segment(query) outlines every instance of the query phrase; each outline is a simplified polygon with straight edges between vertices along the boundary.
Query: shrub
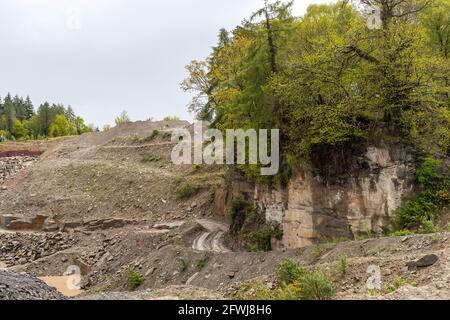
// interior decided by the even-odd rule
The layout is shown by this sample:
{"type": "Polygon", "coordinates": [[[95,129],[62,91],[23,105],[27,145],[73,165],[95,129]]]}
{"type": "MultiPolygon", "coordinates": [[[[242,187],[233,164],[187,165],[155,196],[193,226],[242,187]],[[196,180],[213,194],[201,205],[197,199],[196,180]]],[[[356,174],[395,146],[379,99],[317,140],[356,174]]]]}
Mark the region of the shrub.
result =
{"type": "Polygon", "coordinates": [[[337,262],[337,268],[338,272],[344,275],[347,273],[348,265],[348,261],[346,256],[340,256],[337,262]]]}
{"type": "Polygon", "coordinates": [[[432,221],[427,220],[422,222],[418,230],[418,233],[421,234],[430,234],[435,233],[438,231],[436,227],[432,221]]]}
{"type": "Polygon", "coordinates": [[[421,166],[417,169],[416,174],[416,180],[423,185],[430,186],[434,184],[438,180],[442,179],[442,175],[438,171],[439,167],[444,163],[440,160],[432,158],[424,158],[421,166]]]}
{"type": "Polygon", "coordinates": [[[144,283],[145,279],[137,270],[133,269],[129,269],[128,272],[128,287],[130,290],[134,290],[144,283]]]}
{"type": "Polygon", "coordinates": [[[302,274],[304,274],[305,270],[299,266],[296,262],[290,259],[286,259],[281,262],[281,263],[278,270],[278,278],[281,283],[286,284],[286,285],[291,284],[301,277],[302,274]]]}
{"type": "Polygon", "coordinates": [[[187,259],[185,258],[180,258],[179,261],[180,272],[182,272],[182,273],[186,271],[187,271],[189,264],[187,259]]]}
{"type": "Polygon", "coordinates": [[[282,231],[278,223],[272,222],[256,231],[251,233],[250,236],[251,239],[260,251],[269,251],[272,249],[272,245],[271,241],[273,237],[274,238],[280,240],[283,235],[282,231]]]}
{"type": "Polygon", "coordinates": [[[177,190],[176,193],[178,198],[181,199],[188,199],[194,196],[199,192],[200,188],[199,186],[187,183],[183,183],[177,190]]]}
{"type": "Polygon", "coordinates": [[[197,261],[196,266],[199,271],[203,269],[207,264],[209,260],[209,257],[206,253],[203,257],[198,260],[197,261]]]}
{"type": "Polygon", "coordinates": [[[143,142],[150,142],[154,140],[159,134],[160,133],[159,130],[155,130],[157,129],[153,130],[151,134],[145,138],[144,137],[143,142]]]}
{"type": "Polygon", "coordinates": [[[442,174],[443,170],[448,171],[448,168],[442,168],[443,161],[431,158],[425,158],[416,172],[416,181],[420,183],[422,187],[422,191],[417,196],[413,197],[407,201],[395,212],[392,224],[394,231],[408,230],[423,233],[431,233],[436,232],[433,222],[437,220],[442,209],[449,204],[450,197],[448,190],[450,186],[450,181],[448,173],[442,174]]]}
{"type": "Polygon", "coordinates": [[[9,135],[9,133],[8,132],[4,130],[0,130],[0,142],[2,142],[6,141],[9,135]]]}
{"type": "Polygon", "coordinates": [[[298,282],[299,294],[300,300],[331,300],[335,293],[335,289],[333,284],[329,277],[324,273],[319,271],[317,272],[307,272],[303,275],[301,277],[298,282]]]}
{"type": "Polygon", "coordinates": [[[385,291],[389,293],[395,292],[396,291],[401,287],[408,285],[415,286],[417,285],[414,281],[406,279],[404,279],[398,276],[396,276],[391,283],[385,286],[385,291]]]}

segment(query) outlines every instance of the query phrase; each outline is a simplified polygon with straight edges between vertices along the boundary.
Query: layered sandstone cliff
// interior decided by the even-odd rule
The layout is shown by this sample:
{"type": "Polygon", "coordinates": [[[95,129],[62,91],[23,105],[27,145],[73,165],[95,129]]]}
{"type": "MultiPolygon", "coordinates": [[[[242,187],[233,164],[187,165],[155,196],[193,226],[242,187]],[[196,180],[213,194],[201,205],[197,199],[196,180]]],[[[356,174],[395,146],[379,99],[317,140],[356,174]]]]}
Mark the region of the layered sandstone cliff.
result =
{"type": "MultiPolygon", "coordinates": [[[[287,187],[270,188],[266,185],[253,182],[241,176],[234,177],[224,190],[217,198],[218,210],[225,214],[233,197],[241,196],[255,203],[267,221],[276,221],[282,226],[283,236],[280,245],[286,248],[293,248],[306,246],[329,239],[343,237],[353,238],[368,231],[379,232],[389,223],[390,216],[401,204],[403,199],[414,191],[415,158],[412,152],[404,147],[397,146],[383,148],[369,147],[360,155],[352,155],[348,157],[340,170],[328,170],[333,174],[324,174],[314,163],[297,168],[287,187]]],[[[340,166],[339,160],[333,165],[340,166]]]]}

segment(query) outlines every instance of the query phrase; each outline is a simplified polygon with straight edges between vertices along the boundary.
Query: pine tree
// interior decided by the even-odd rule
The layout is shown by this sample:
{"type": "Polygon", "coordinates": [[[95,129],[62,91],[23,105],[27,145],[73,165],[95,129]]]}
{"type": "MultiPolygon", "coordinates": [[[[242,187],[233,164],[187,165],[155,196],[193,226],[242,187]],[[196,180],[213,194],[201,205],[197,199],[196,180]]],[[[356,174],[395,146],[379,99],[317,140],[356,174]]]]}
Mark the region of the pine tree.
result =
{"type": "Polygon", "coordinates": [[[28,95],[24,103],[25,118],[28,120],[29,119],[34,115],[34,107],[32,102],[29,96],[28,95]]]}

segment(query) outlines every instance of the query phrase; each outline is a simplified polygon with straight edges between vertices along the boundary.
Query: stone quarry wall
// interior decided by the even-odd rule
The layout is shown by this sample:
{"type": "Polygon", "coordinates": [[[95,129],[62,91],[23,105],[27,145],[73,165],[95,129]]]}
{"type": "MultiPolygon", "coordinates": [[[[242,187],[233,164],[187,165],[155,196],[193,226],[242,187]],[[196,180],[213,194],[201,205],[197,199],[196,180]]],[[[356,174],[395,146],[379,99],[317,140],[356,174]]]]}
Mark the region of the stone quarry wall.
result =
{"type": "Polygon", "coordinates": [[[414,192],[414,175],[416,164],[414,153],[405,147],[397,146],[384,148],[368,147],[361,155],[350,155],[344,163],[336,162],[334,166],[342,166],[340,171],[331,170],[331,175],[325,175],[313,165],[298,167],[287,187],[270,190],[266,185],[257,184],[241,176],[235,176],[216,197],[217,211],[225,215],[233,197],[240,196],[255,203],[268,221],[275,221],[281,224],[283,231],[282,247],[291,248],[303,247],[329,239],[343,237],[354,237],[369,230],[380,232],[382,227],[387,225],[392,214],[401,204],[404,197],[414,192]]]}

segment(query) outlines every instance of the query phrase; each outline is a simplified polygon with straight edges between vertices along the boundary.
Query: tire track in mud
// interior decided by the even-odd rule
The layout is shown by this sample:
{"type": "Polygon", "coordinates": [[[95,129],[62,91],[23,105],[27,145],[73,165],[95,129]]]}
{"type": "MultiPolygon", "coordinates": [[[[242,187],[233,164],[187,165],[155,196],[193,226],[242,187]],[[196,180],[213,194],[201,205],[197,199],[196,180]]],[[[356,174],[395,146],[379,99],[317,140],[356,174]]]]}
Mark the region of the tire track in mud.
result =
{"type": "Polygon", "coordinates": [[[211,220],[202,219],[197,221],[206,231],[200,235],[194,240],[192,248],[198,251],[206,251],[220,253],[231,252],[231,250],[226,247],[223,241],[225,233],[228,231],[229,227],[227,224],[211,220]]]}

